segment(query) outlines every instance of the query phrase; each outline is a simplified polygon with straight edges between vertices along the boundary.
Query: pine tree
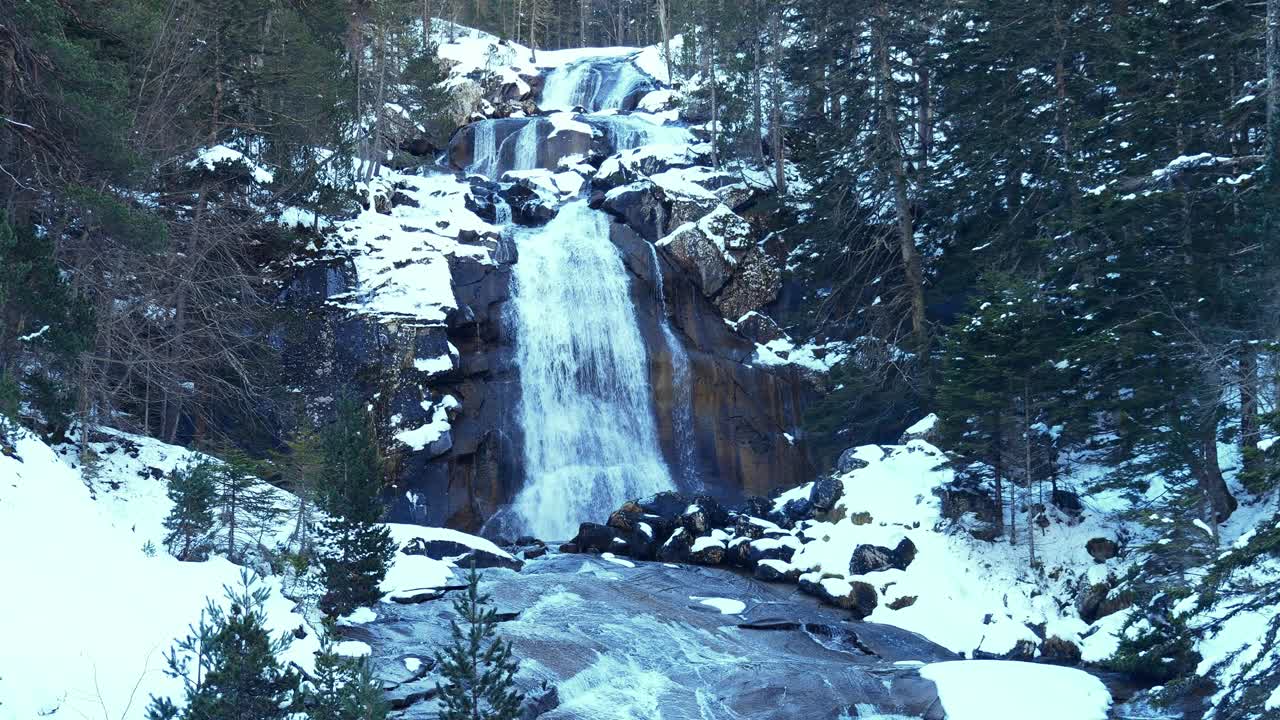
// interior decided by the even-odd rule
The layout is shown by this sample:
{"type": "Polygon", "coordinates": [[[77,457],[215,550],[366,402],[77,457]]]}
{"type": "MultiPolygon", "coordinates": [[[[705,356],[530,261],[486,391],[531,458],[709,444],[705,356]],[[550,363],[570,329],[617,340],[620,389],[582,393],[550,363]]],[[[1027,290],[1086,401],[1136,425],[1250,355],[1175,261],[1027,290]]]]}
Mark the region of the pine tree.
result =
{"type": "Polygon", "coordinates": [[[466,593],[454,600],[453,611],[465,625],[465,629],[457,620],[451,620],[452,643],[437,657],[437,665],[443,677],[439,690],[444,709],[440,716],[442,720],[514,720],[519,712],[523,697],[515,690],[513,678],[518,665],[512,656],[511,646],[497,637],[496,611],[490,606],[491,598],[479,591],[480,576],[473,564],[469,573],[466,593]]]}
{"type": "Polygon", "coordinates": [[[324,431],[325,461],[321,508],[326,514],[320,533],[322,574],[326,590],[320,604],[329,614],[344,615],[361,606],[376,603],[381,597],[379,586],[396,549],[387,528],[378,524],[384,511],[381,501],[382,479],[381,460],[371,418],[360,401],[349,397],[338,401],[335,419],[324,431]]]}
{"type": "Polygon", "coordinates": [[[373,676],[368,657],[355,658],[341,655],[334,651],[333,635],[334,627],[331,620],[326,623],[320,651],[316,656],[314,678],[306,692],[305,702],[309,720],[384,720],[388,710],[381,683],[373,676]]]}
{"type": "Polygon", "coordinates": [[[215,466],[214,479],[214,502],[226,537],[222,548],[228,559],[234,560],[240,557],[244,548],[272,529],[289,510],[280,506],[273,488],[257,476],[263,474],[264,464],[252,458],[238,448],[226,446],[221,451],[223,461],[215,466]]]}
{"type": "Polygon", "coordinates": [[[215,498],[215,478],[219,470],[212,461],[202,460],[173,470],[169,475],[167,495],[174,504],[164,522],[164,527],[168,531],[163,541],[169,552],[180,560],[203,560],[208,554],[214,522],[213,509],[215,498]]]}
{"type": "Polygon", "coordinates": [[[288,634],[273,639],[267,630],[264,607],[269,594],[267,589],[256,585],[247,572],[242,575],[240,588],[225,587],[228,610],[210,600],[199,623],[167,652],[168,674],[183,681],[185,686],[185,704],[180,711],[169,698],[153,698],[148,713],[149,720],[283,720],[292,716],[300,701],[300,677],[294,669],[281,663],[280,656],[288,647],[291,639],[288,634]]]}
{"type": "Polygon", "coordinates": [[[315,509],[321,491],[325,457],[321,434],[315,427],[307,413],[303,411],[298,414],[299,419],[297,426],[284,441],[288,452],[274,453],[269,465],[278,472],[284,485],[297,499],[296,519],[293,540],[297,545],[297,554],[306,559],[311,555],[312,529],[315,523],[315,509]]]}

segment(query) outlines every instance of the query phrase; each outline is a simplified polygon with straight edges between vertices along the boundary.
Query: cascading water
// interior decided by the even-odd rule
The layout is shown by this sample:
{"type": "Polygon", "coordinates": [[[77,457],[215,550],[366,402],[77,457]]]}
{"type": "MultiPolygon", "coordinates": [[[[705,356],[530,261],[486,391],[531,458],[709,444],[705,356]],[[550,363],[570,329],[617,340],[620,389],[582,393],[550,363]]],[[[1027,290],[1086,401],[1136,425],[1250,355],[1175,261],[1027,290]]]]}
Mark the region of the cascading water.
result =
{"type": "Polygon", "coordinates": [[[474,155],[471,163],[467,168],[468,172],[495,179],[508,170],[530,170],[538,167],[538,144],[540,125],[546,121],[541,118],[511,118],[499,120],[482,120],[474,123],[474,155]],[[519,129],[505,134],[499,142],[499,128],[507,129],[518,123],[519,129]]]}
{"type": "Polygon", "coordinates": [[[516,136],[512,167],[513,170],[530,170],[538,167],[538,142],[539,126],[542,121],[536,118],[525,122],[516,136]]]}
{"type": "Polygon", "coordinates": [[[602,126],[610,141],[611,146],[617,151],[629,150],[652,145],[680,145],[693,144],[696,140],[687,128],[676,126],[660,125],[642,118],[628,115],[603,115],[590,117],[590,122],[602,126]]]}
{"type": "Polygon", "coordinates": [[[520,259],[514,268],[511,316],[517,336],[516,361],[523,390],[517,415],[524,432],[524,484],[511,509],[522,531],[547,539],[571,537],[582,519],[605,516],[625,501],[674,487],[660,451],[648,377],[647,354],[629,294],[629,278],[619,251],[610,241],[608,217],[578,199],[564,206],[548,226],[516,233],[520,259]]]}
{"type": "Polygon", "coordinates": [[[474,154],[472,162],[468,169],[470,172],[490,177],[495,173],[498,161],[498,151],[495,122],[483,121],[474,124],[474,154]]]}
{"type": "Polygon", "coordinates": [[[685,490],[700,490],[701,483],[698,472],[693,423],[693,408],[691,374],[688,354],[671,327],[665,295],[665,281],[655,244],[645,243],[650,251],[654,269],[655,287],[659,308],[659,326],[672,361],[672,424],[675,445],[679,461],[679,472],[685,490]]]}
{"type": "Polygon", "coordinates": [[[539,104],[543,110],[572,110],[579,106],[590,112],[621,108],[627,98],[639,88],[656,87],[652,79],[641,71],[631,62],[625,59],[602,60],[596,58],[584,60],[555,69],[546,76],[539,104]]]}

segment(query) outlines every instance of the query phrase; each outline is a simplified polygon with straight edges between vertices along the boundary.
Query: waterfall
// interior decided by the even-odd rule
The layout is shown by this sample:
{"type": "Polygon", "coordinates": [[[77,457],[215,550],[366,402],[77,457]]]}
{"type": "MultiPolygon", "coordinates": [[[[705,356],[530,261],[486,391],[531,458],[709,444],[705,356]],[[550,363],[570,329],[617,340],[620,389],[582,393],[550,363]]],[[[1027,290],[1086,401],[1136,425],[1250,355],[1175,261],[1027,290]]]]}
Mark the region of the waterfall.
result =
{"type": "Polygon", "coordinates": [[[606,516],[627,500],[674,488],[660,451],[648,377],[647,355],[629,292],[630,279],[619,251],[610,240],[608,216],[589,209],[584,200],[569,202],[546,227],[517,232],[516,241],[521,260],[514,266],[511,318],[517,336],[516,359],[522,390],[517,416],[524,433],[524,483],[511,508],[521,530],[546,539],[571,538],[580,521],[606,516]]]}
{"type": "Polygon", "coordinates": [[[679,462],[678,468],[685,490],[700,490],[701,486],[696,457],[696,443],[694,435],[692,387],[689,358],[684,346],[671,328],[665,294],[665,281],[655,244],[645,243],[649,249],[654,269],[655,289],[659,306],[659,325],[672,362],[672,416],[673,438],[679,462]]]}
{"type": "Polygon", "coordinates": [[[573,110],[576,106],[591,112],[621,108],[627,97],[640,88],[656,86],[652,79],[637,68],[629,59],[602,60],[598,58],[589,58],[554,69],[546,76],[539,103],[543,110],[573,110]]]}
{"type": "Polygon", "coordinates": [[[474,123],[474,152],[472,162],[467,168],[468,172],[482,175],[486,177],[493,177],[498,161],[498,148],[496,140],[496,123],[488,120],[474,123]]]}
{"type": "Polygon", "coordinates": [[[555,69],[547,75],[541,95],[540,107],[545,110],[572,110],[576,107],[583,107],[589,112],[595,110],[595,98],[599,91],[602,79],[600,72],[592,62],[580,62],[555,69]]]}
{"type": "Polygon", "coordinates": [[[615,152],[634,149],[649,145],[673,145],[694,144],[696,140],[690,131],[683,127],[657,124],[636,116],[628,115],[612,115],[608,116],[590,116],[589,121],[595,124],[602,125],[615,152]]]}
{"type": "Polygon", "coordinates": [[[537,118],[532,118],[524,123],[516,136],[513,160],[511,170],[530,170],[538,167],[538,130],[541,120],[537,118]]]}
{"type": "Polygon", "coordinates": [[[474,153],[472,162],[467,168],[467,172],[482,175],[491,179],[498,179],[506,170],[530,170],[538,167],[539,145],[539,125],[545,121],[541,118],[513,119],[500,120],[488,119],[474,122],[474,153]],[[508,128],[518,122],[521,127],[515,132],[507,132],[499,143],[497,139],[500,122],[508,128]],[[509,163],[503,160],[504,153],[514,143],[508,155],[509,163]]]}

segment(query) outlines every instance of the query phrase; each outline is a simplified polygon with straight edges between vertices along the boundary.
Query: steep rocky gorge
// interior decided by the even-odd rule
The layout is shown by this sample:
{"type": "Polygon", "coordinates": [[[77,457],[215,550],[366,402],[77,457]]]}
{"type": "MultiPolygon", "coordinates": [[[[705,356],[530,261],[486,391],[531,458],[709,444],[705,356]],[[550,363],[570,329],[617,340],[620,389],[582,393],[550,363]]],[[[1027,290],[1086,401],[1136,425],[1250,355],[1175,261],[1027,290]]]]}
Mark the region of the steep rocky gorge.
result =
{"type": "MultiPolygon", "coordinates": [[[[681,119],[669,92],[631,56],[614,54],[583,58],[513,78],[487,94],[475,92],[469,121],[453,134],[443,159],[430,158],[370,183],[366,212],[338,228],[338,242],[321,257],[301,263],[280,298],[288,317],[276,339],[293,383],[312,406],[322,407],[338,393],[352,391],[369,400],[389,441],[395,481],[387,496],[391,520],[479,530],[510,507],[526,484],[529,460],[521,402],[526,393],[517,350],[525,343],[512,303],[521,238],[537,231],[576,198],[591,205],[627,274],[626,293],[642,347],[646,397],[639,415],[652,412],[659,459],[652,488],[705,491],[727,502],[793,485],[810,472],[799,425],[810,388],[800,367],[755,363],[756,342],[779,332],[766,319],[762,336],[747,337],[731,322],[776,300],[781,270],[759,246],[756,232],[734,211],[747,209],[762,191],[740,177],[710,169],[709,149],[681,119]]],[[[549,307],[548,323],[571,323],[593,308],[549,307]]],[[[562,281],[589,285],[599,278],[571,273],[562,281]]],[[[490,533],[519,531],[502,521],[488,524],[490,533]]],[[[586,484],[590,473],[567,468],[586,484]]],[[[588,518],[573,517],[562,528],[588,518]]]]}

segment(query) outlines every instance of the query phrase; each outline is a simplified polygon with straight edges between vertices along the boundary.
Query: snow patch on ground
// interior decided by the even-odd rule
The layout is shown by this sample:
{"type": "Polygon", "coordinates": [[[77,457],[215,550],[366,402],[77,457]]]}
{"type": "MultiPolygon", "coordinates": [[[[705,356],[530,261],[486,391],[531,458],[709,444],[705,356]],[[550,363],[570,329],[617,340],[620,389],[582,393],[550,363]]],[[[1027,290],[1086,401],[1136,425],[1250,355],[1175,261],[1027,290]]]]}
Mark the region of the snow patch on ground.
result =
{"type": "Polygon", "coordinates": [[[998,661],[958,661],[928,664],[921,671],[921,675],[937,685],[940,700],[949,720],[1021,720],[1032,717],[1042,720],[1106,720],[1111,703],[1110,694],[1100,680],[1080,670],[1041,664],[998,661]]]}

